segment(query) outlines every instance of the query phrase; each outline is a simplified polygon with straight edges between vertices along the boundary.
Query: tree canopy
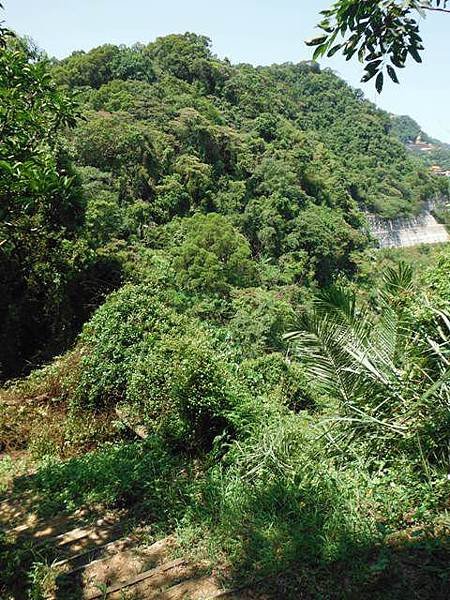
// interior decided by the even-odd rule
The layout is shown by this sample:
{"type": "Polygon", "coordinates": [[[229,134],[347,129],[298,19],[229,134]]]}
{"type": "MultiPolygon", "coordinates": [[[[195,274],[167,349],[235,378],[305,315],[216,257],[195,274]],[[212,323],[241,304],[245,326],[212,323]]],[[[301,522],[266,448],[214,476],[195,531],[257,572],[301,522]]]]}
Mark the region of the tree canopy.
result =
{"type": "Polygon", "coordinates": [[[370,244],[364,224],[364,210],[388,216],[415,214],[426,199],[447,194],[445,180],[433,177],[425,165],[407,153],[394,118],[380,110],[328,70],[321,70],[316,62],[267,66],[233,65],[214,56],[209,38],[187,32],[128,47],[108,44],[52,62],[12,37],[0,53],[2,104],[0,111],[3,136],[0,189],[2,195],[1,262],[5,284],[2,295],[5,339],[3,372],[40,360],[65,346],[105,293],[124,279],[148,278],[165,283],[167,296],[213,320],[232,319],[236,294],[251,288],[280,289],[290,297],[356,273],[359,257],[370,244]],[[7,365],[6,354],[20,359],[7,365]]]}

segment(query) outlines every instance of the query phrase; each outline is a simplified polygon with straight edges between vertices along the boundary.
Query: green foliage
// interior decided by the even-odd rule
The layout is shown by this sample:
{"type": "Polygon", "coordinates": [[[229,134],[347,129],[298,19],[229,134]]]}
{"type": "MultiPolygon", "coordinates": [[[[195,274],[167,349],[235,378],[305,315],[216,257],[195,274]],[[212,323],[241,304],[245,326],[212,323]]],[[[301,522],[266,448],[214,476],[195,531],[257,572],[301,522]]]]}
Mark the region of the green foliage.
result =
{"type": "Polygon", "coordinates": [[[421,136],[423,141],[426,142],[430,141],[428,137],[422,131],[419,125],[409,116],[404,115],[402,116],[392,116],[392,132],[404,143],[408,143],[415,142],[418,137],[421,136]]]}
{"type": "Polygon", "coordinates": [[[89,86],[94,88],[98,88],[121,73],[125,77],[130,74],[136,76],[132,78],[138,79],[137,75],[141,72],[140,65],[136,65],[137,69],[134,69],[133,52],[127,49],[127,56],[117,47],[109,44],[105,44],[92,50],[88,53],[81,51],[74,52],[72,55],[57,65],[54,71],[56,80],[61,84],[71,87],[76,87],[89,86]]]}
{"type": "Polygon", "coordinates": [[[57,571],[47,564],[47,563],[39,561],[40,562],[34,562],[30,571],[29,575],[31,586],[28,596],[29,600],[52,600],[57,590],[56,577],[57,579],[57,571]]]}
{"type": "Polygon", "coordinates": [[[50,76],[48,65],[41,61],[35,62],[29,50],[13,38],[0,52],[0,88],[3,101],[0,111],[0,124],[3,140],[0,156],[0,313],[2,317],[0,363],[1,376],[6,377],[19,373],[26,362],[65,349],[95,301],[117,276],[113,271],[107,275],[103,284],[93,293],[85,286],[102,268],[94,252],[88,252],[80,236],[83,220],[84,200],[79,182],[67,157],[60,139],[60,133],[63,128],[74,125],[78,112],[72,97],[59,91],[50,76]],[[71,293],[75,287],[79,287],[78,297],[74,298],[71,293]]]}
{"type": "Polygon", "coordinates": [[[149,431],[154,431],[184,447],[197,449],[210,446],[215,436],[221,434],[229,427],[227,414],[233,411],[237,389],[226,361],[217,348],[215,340],[201,324],[180,315],[160,302],[153,286],[148,284],[135,286],[128,285],[112,295],[86,326],[81,337],[82,355],[76,386],[75,396],[78,404],[99,407],[125,402],[136,418],[145,423],[149,431]]]}
{"type": "Polygon", "coordinates": [[[113,293],[85,327],[80,341],[84,349],[81,364],[80,378],[77,393],[81,402],[92,406],[116,402],[124,397],[128,381],[139,357],[148,347],[146,343],[156,341],[161,334],[183,326],[186,322],[170,309],[163,306],[155,296],[155,289],[150,285],[143,284],[138,286],[127,285],[117,292],[113,293]]]}
{"type": "MultiPolygon", "coordinates": [[[[7,274],[0,298],[1,350],[9,363],[35,356],[44,337],[67,348],[77,327],[86,322],[74,349],[42,370],[0,392],[0,451],[25,449],[35,462],[35,473],[18,480],[10,460],[3,466],[4,485],[31,492],[39,517],[90,506],[136,509],[155,532],[174,533],[198,561],[208,555],[225,564],[231,587],[250,577],[287,574],[273,596],[311,597],[375,597],[385,583],[395,597],[411,597],[418,591],[437,599],[448,581],[443,519],[448,495],[448,357],[449,316],[448,253],[411,252],[409,262],[420,261],[415,278],[407,267],[392,269],[401,252],[368,253],[361,208],[388,216],[415,213],[427,199],[446,194],[441,179],[434,178],[403,147],[415,125],[406,120],[396,123],[331,73],[309,63],[255,68],[217,60],[206,37],[189,34],[168,36],[146,46],[104,46],[52,64],[52,75],[67,88],[77,89],[84,119],[68,130],[76,114],[70,96],[54,87],[41,57],[12,45],[0,49],[9,114],[0,112],[9,131],[5,174],[0,183],[5,197],[0,266],[7,274]],[[88,321],[90,312],[122,277],[126,284],[108,297],[88,321]],[[283,333],[295,327],[298,354],[291,352],[283,333]],[[143,427],[149,437],[140,444],[129,440],[143,427]],[[421,555],[409,539],[418,535],[421,555]]],[[[0,538],[1,596],[7,597],[16,572],[26,573],[34,562],[0,538]]],[[[31,591],[42,595],[47,569],[41,560],[32,570],[31,591]]]]}
{"type": "Polygon", "coordinates": [[[115,79],[151,82],[155,79],[154,66],[149,54],[141,44],[136,44],[131,47],[119,47],[119,51],[114,57],[111,65],[112,77],[115,79]]]}
{"type": "Polygon", "coordinates": [[[407,60],[410,56],[417,62],[422,63],[420,52],[424,50],[417,20],[417,16],[425,17],[426,10],[447,12],[447,0],[408,0],[404,2],[388,0],[366,2],[359,0],[337,0],[330,9],[320,12],[325,17],[319,25],[322,32],[320,36],[309,41],[307,45],[316,47],[314,59],[325,55],[330,57],[340,51],[348,61],[356,55],[361,63],[365,63],[365,74],[361,80],[367,82],[376,76],[375,85],[378,92],[382,90],[386,71],[393,82],[399,83],[396,70],[404,68],[407,60]]]}
{"type": "Polygon", "coordinates": [[[166,515],[171,527],[178,507],[182,506],[188,480],[180,475],[180,460],[169,453],[166,447],[156,438],[152,438],[144,443],[126,443],[111,445],[104,445],[95,452],[64,462],[49,459],[43,463],[36,478],[32,481],[32,486],[42,498],[41,514],[52,514],[75,509],[83,505],[101,503],[105,506],[115,506],[145,497],[149,514],[166,515]],[[173,482],[170,489],[166,483],[173,482]]]}
{"type": "Polygon", "coordinates": [[[447,309],[450,302],[450,283],[447,276],[448,270],[450,267],[450,258],[448,250],[445,249],[439,253],[433,266],[424,272],[422,278],[422,283],[424,290],[428,297],[428,305],[437,308],[447,309]]]}
{"type": "Polygon", "coordinates": [[[232,306],[233,314],[228,324],[235,344],[248,356],[257,356],[267,351],[281,351],[286,349],[282,338],[285,331],[290,329],[295,319],[295,313],[291,304],[287,299],[283,299],[282,294],[275,291],[271,291],[258,288],[251,288],[234,291],[232,299],[232,306]]]}
{"type": "Polygon", "coordinates": [[[147,51],[158,69],[190,83],[197,81],[201,82],[206,92],[211,92],[226,79],[226,68],[218,61],[213,60],[210,48],[211,42],[207,37],[189,33],[182,35],[169,35],[158,39],[147,47],[147,51]]]}
{"type": "Polygon", "coordinates": [[[281,406],[288,406],[292,411],[313,410],[318,397],[313,383],[309,382],[305,370],[295,362],[288,360],[282,353],[272,353],[257,358],[244,360],[240,365],[239,370],[244,384],[258,397],[258,401],[262,400],[278,413],[281,406]]]}
{"type": "Polygon", "coordinates": [[[366,310],[357,308],[354,295],[339,288],[331,288],[317,298],[314,311],[305,319],[303,331],[291,334],[290,338],[295,340],[300,359],[327,394],[340,402],[338,421],[351,427],[353,436],[362,435],[377,448],[387,445],[409,448],[419,464],[424,460],[444,466],[448,449],[441,425],[444,429],[450,426],[447,349],[450,321],[444,312],[431,309],[433,314],[429,322],[429,335],[420,335],[417,319],[409,315],[408,309],[413,305],[412,298],[413,289],[411,268],[401,262],[398,268],[387,270],[383,287],[380,292],[377,316],[366,310]]]}
{"type": "MultiPolygon", "coordinates": [[[[283,572],[283,590],[292,585],[295,599],[298,576],[313,597],[332,596],[338,582],[348,596],[360,596],[378,590],[383,598],[387,581],[393,598],[409,594],[417,578],[427,595],[444,599],[447,586],[448,543],[442,511],[449,494],[445,456],[448,410],[446,381],[439,380],[443,357],[426,351],[424,338],[414,335],[410,345],[410,312],[423,303],[416,297],[409,268],[388,271],[377,312],[364,312],[345,290],[324,291],[315,306],[315,316],[328,327],[329,359],[317,358],[302,365],[278,352],[233,364],[236,356],[225,346],[218,346],[209,329],[179,315],[174,326],[157,297],[157,289],[148,285],[129,286],[114,294],[97,313],[83,335],[83,368],[98,376],[101,363],[110,373],[111,400],[119,397],[111,385],[113,379],[129,378],[121,387],[122,407],[146,424],[150,434],[146,442],[105,445],[66,462],[46,458],[35,475],[22,483],[37,499],[36,511],[44,517],[83,506],[120,507],[140,506],[140,514],[149,515],[152,530],[164,534],[175,530],[184,550],[198,558],[224,557],[233,584],[283,572]],[[390,311],[395,313],[403,326],[396,326],[390,311]],[[437,375],[440,387],[428,384],[437,375]],[[422,564],[433,565],[432,575],[422,564]],[[390,359],[396,370],[389,374],[390,359]]],[[[12,564],[23,564],[7,542],[0,544],[0,557],[14,581],[12,564]]],[[[446,341],[439,352],[446,356],[446,341]]]]}
{"type": "MultiPolygon", "coordinates": [[[[262,241],[255,241],[255,251],[264,243],[270,253],[277,250],[279,231],[278,219],[291,219],[300,205],[309,202],[343,208],[346,221],[356,226],[354,200],[376,211],[394,213],[414,211],[427,196],[434,195],[437,186],[431,177],[407,159],[405,151],[389,137],[390,117],[372,106],[332,74],[304,64],[275,66],[255,69],[247,65],[233,67],[212,57],[207,39],[191,34],[161,38],[147,47],[132,47],[135,55],[150,56],[155,66],[155,80],[109,80],[98,88],[93,85],[83,95],[87,111],[88,123],[81,126],[74,140],[81,161],[116,173],[124,201],[133,202],[143,198],[151,203],[150,217],[158,223],[200,207],[205,213],[217,208],[222,212],[242,213],[248,203],[257,202],[261,217],[256,233],[262,241]],[[212,77],[205,80],[206,68],[212,77]]],[[[64,62],[54,69],[64,70],[64,62]]]]}
{"type": "Polygon", "coordinates": [[[85,215],[85,228],[86,236],[93,247],[103,246],[112,238],[120,234],[123,223],[123,214],[118,205],[117,198],[113,195],[106,193],[88,202],[85,215]]]}
{"type": "Polygon", "coordinates": [[[293,251],[303,250],[307,252],[314,267],[317,280],[322,283],[329,283],[338,272],[349,273],[355,270],[355,265],[352,260],[352,252],[364,249],[364,238],[348,224],[338,210],[324,207],[316,207],[310,206],[299,213],[295,228],[289,236],[288,241],[293,251]]]}
{"type": "Polygon", "coordinates": [[[133,123],[131,119],[122,118],[118,115],[100,114],[102,115],[94,115],[92,119],[80,124],[76,132],[75,143],[76,151],[81,164],[95,167],[104,171],[117,170],[121,167],[134,167],[147,160],[146,153],[151,152],[151,142],[145,128],[133,123]]]}
{"type": "MultiPolygon", "coordinates": [[[[446,171],[450,171],[450,147],[449,145],[432,138],[422,131],[420,127],[414,120],[407,116],[392,116],[392,133],[403,142],[419,161],[429,167],[438,167],[442,172],[446,171]],[[425,147],[415,142],[421,142],[426,144],[425,147]]],[[[442,177],[441,182],[442,196],[448,195],[448,182],[446,177],[442,177]]]]}
{"type": "Polygon", "coordinates": [[[364,509],[364,496],[357,497],[357,476],[353,472],[353,482],[346,475],[337,473],[330,464],[321,464],[313,458],[314,452],[320,452],[320,446],[311,441],[308,431],[308,419],[279,414],[270,423],[263,424],[243,442],[233,445],[227,457],[226,472],[221,465],[212,470],[210,477],[216,484],[216,497],[207,497],[210,518],[218,523],[214,530],[220,541],[233,542],[232,548],[234,563],[242,574],[254,572],[270,573],[274,567],[283,570],[300,556],[307,561],[329,561],[344,556],[348,559],[356,548],[363,552],[366,544],[375,537],[370,518],[363,523],[356,518],[356,512],[364,509]],[[220,505],[220,514],[213,515],[213,511],[220,505]],[[218,505],[218,496],[223,500],[218,505]]]}
{"type": "Polygon", "coordinates": [[[174,267],[179,285],[188,291],[227,295],[233,287],[248,287],[257,281],[257,269],[251,258],[251,253],[249,245],[245,238],[235,229],[227,219],[220,215],[214,214],[195,216],[183,225],[184,237],[182,244],[173,250],[174,260],[174,267]]]}
{"type": "Polygon", "coordinates": [[[0,122],[4,138],[0,158],[1,177],[0,182],[2,234],[3,252],[13,245],[21,229],[30,236],[35,228],[46,227],[51,231],[61,227],[71,231],[80,221],[81,202],[76,180],[62,153],[57,134],[62,127],[74,125],[77,113],[73,98],[59,92],[51,78],[46,63],[32,63],[30,55],[18,42],[11,42],[0,54],[0,85],[3,100],[0,115],[0,122]]]}
{"type": "Polygon", "coordinates": [[[326,284],[343,275],[352,277],[358,263],[358,254],[369,242],[362,232],[361,207],[388,216],[418,212],[426,199],[449,194],[442,178],[434,178],[392,137],[392,120],[330,73],[308,63],[255,68],[248,65],[233,66],[213,56],[208,38],[187,33],[160,38],[149,45],[119,46],[107,45],[48,64],[45,58],[12,38],[0,55],[3,108],[4,156],[0,157],[0,190],[3,214],[0,239],[2,281],[6,281],[0,302],[2,318],[3,377],[14,375],[27,363],[34,364],[66,348],[94,307],[122,280],[124,264],[132,281],[153,270],[144,266],[143,251],[134,271],[132,258],[138,245],[154,247],[175,272],[168,293],[185,305],[197,305],[197,315],[225,319],[233,289],[260,285],[297,285],[296,298],[306,294],[299,288],[326,284]],[[227,224],[216,214],[207,222],[192,221],[200,231],[187,234],[177,249],[155,245],[161,227],[176,217],[190,217],[194,214],[219,213],[227,218],[227,224]],[[208,235],[215,237],[213,248],[208,247],[208,235]],[[70,93],[77,90],[79,109],[70,93]],[[66,92],[59,90],[53,80],[65,86],[66,92]]]}
{"type": "Polygon", "coordinates": [[[215,350],[207,334],[199,329],[174,337],[173,333],[167,334],[156,343],[149,346],[135,365],[126,396],[127,403],[142,417],[149,429],[157,432],[180,445],[194,449],[209,448],[215,437],[230,427],[228,414],[233,410],[237,391],[234,387],[232,378],[225,359],[215,350]]]}

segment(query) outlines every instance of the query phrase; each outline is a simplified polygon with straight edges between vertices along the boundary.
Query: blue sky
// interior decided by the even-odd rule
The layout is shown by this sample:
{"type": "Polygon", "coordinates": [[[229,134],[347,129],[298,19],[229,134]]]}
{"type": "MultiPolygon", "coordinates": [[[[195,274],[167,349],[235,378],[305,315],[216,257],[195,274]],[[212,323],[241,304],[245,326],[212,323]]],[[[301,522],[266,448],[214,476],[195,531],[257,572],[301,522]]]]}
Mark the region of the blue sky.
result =
{"type": "MultiPolygon", "coordinates": [[[[137,41],[148,42],[161,35],[189,31],[208,35],[212,40],[215,53],[234,62],[247,62],[255,65],[289,61],[295,62],[310,58],[310,51],[302,41],[314,35],[314,26],[319,20],[319,11],[331,4],[331,0],[187,0],[4,0],[7,25],[20,33],[29,35],[52,56],[62,57],[77,49],[86,50],[106,42],[131,44],[137,41]]],[[[450,47],[447,36],[450,32],[450,15],[429,15],[423,25],[422,31],[426,47],[423,65],[410,64],[410,68],[401,73],[401,85],[388,84],[380,97],[371,86],[359,84],[361,74],[359,63],[347,63],[339,57],[321,62],[323,66],[329,66],[354,86],[363,88],[367,97],[386,110],[399,114],[408,114],[415,118],[428,133],[450,143],[450,47]]]]}

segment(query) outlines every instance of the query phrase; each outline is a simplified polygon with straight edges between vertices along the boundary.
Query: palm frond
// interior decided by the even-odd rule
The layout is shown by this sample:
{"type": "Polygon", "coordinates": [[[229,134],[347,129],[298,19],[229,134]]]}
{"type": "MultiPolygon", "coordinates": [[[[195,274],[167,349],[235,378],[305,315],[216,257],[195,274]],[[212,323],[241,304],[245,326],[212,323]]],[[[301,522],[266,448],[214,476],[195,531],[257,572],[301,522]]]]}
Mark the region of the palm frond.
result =
{"type": "Polygon", "coordinates": [[[398,298],[403,293],[412,291],[413,287],[413,268],[402,260],[396,267],[388,267],[383,274],[383,287],[381,291],[383,297],[398,298]]]}
{"type": "Polygon", "coordinates": [[[341,287],[335,286],[331,286],[320,291],[314,302],[314,307],[317,314],[325,314],[328,316],[335,314],[344,319],[350,323],[354,322],[356,314],[356,299],[355,294],[341,287]]]}
{"type": "Polygon", "coordinates": [[[317,382],[331,395],[341,400],[345,412],[362,422],[374,424],[395,429],[400,432],[401,428],[383,419],[382,412],[386,405],[386,398],[390,398],[397,403],[401,377],[401,372],[396,368],[395,359],[399,334],[398,329],[399,320],[394,310],[387,308],[375,325],[364,311],[357,311],[354,293],[338,288],[332,288],[326,292],[322,292],[315,304],[312,312],[303,322],[303,330],[295,332],[286,337],[294,343],[297,354],[312,378],[317,382]]]}

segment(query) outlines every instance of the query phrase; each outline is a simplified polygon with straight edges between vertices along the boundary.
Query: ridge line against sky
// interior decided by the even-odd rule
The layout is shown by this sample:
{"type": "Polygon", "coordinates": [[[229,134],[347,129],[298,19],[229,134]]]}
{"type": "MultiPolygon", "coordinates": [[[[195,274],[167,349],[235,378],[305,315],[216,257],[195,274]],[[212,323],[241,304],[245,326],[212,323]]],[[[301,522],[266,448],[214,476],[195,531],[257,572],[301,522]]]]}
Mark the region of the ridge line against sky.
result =
{"type": "MultiPolygon", "coordinates": [[[[129,0],[125,3],[115,0],[4,0],[6,24],[22,35],[28,35],[51,56],[61,58],[76,50],[88,50],[103,43],[130,44],[137,42],[150,42],[159,36],[188,31],[206,35],[212,39],[214,52],[221,58],[227,57],[234,63],[268,64],[306,60],[311,58],[311,50],[304,45],[304,40],[314,36],[314,27],[320,19],[319,11],[330,6],[333,0],[230,0],[219,2],[212,0],[167,0],[163,3],[151,0],[129,0]]],[[[447,74],[450,63],[450,47],[445,36],[450,29],[450,15],[432,14],[421,24],[426,49],[422,66],[409,61],[408,68],[400,73],[401,86],[389,82],[380,96],[374,91],[373,84],[360,84],[362,69],[357,61],[346,62],[340,55],[321,61],[321,67],[330,67],[353,86],[363,89],[367,98],[389,112],[411,115],[429,135],[450,143],[450,79],[447,74]]]]}

